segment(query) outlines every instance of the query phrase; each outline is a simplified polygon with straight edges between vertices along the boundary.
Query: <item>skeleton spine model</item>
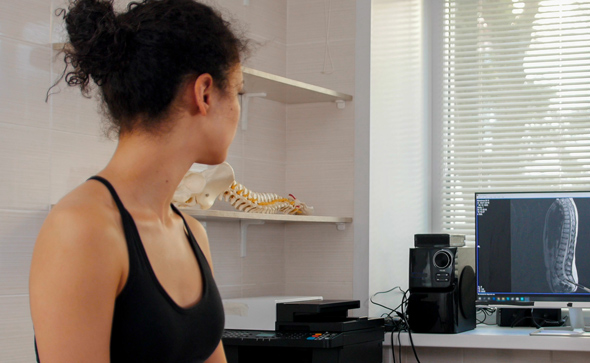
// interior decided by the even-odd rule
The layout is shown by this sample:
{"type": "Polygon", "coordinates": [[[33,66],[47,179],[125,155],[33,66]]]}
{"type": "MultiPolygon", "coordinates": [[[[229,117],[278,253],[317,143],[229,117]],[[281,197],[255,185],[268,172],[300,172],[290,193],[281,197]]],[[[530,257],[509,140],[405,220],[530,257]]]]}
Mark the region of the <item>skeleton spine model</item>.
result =
{"type": "Polygon", "coordinates": [[[305,203],[298,201],[292,194],[285,198],[273,193],[260,193],[252,192],[242,185],[234,181],[230,187],[218,197],[219,199],[228,202],[239,211],[270,214],[274,213],[293,214],[311,214],[313,208],[307,206],[305,203]]]}
{"type": "Polygon", "coordinates": [[[240,211],[246,212],[270,214],[275,213],[311,215],[313,208],[298,200],[292,195],[286,198],[273,193],[254,193],[235,181],[233,168],[226,162],[212,168],[202,171],[188,171],[176,190],[172,201],[179,207],[192,207],[198,205],[205,210],[210,208],[219,195],[219,200],[224,200],[240,211]]]}

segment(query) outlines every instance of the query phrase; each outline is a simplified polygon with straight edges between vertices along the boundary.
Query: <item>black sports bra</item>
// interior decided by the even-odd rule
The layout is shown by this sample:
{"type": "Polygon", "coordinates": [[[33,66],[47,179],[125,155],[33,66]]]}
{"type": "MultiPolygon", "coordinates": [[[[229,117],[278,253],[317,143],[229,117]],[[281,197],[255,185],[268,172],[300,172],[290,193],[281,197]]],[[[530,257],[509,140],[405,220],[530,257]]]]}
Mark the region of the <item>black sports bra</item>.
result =
{"type": "Polygon", "coordinates": [[[160,363],[170,362],[187,363],[196,363],[203,362],[214,352],[220,341],[224,326],[224,315],[221,297],[212,275],[210,267],[182,214],[171,204],[171,208],[183,219],[187,233],[187,237],[201,270],[203,282],[203,290],[201,300],[194,306],[183,308],[176,304],[160,284],[150,264],[133,219],[122,203],[112,185],[105,178],[94,176],[89,179],[97,180],[108,188],[120,211],[129,255],[129,273],[125,287],[116,299],[113,319],[110,348],[111,363],[125,362],[160,363]]]}

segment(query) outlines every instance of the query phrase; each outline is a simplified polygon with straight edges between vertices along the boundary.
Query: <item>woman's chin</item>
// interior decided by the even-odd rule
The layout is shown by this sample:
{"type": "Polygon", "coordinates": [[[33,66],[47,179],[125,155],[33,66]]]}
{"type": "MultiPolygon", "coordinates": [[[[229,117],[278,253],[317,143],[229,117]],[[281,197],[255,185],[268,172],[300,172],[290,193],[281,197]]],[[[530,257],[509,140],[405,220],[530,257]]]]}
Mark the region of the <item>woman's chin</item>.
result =
{"type": "Polygon", "coordinates": [[[218,165],[222,163],[227,160],[226,159],[227,155],[225,154],[223,155],[219,155],[215,156],[211,155],[205,158],[201,158],[194,162],[197,163],[207,165],[218,165]]]}

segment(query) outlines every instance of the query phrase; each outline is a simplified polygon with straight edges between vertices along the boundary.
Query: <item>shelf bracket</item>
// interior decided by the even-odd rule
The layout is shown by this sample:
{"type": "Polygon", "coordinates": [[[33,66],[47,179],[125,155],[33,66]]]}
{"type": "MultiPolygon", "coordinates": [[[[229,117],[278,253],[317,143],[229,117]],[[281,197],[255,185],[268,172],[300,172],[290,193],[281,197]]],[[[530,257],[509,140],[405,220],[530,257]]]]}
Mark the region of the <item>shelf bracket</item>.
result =
{"type": "Polygon", "coordinates": [[[344,100],[338,100],[334,101],[336,104],[338,109],[344,109],[346,106],[346,104],[344,100]]]}
{"type": "Polygon", "coordinates": [[[241,113],[240,117],[241,121],[241,129],[245,131],[246,129],[247,131],[248,122],[249,100],[253,97],[266,97],[267,93],[246,93],[241,95],[241,113]]]}
{"type": "Polygon", "coordinates": [[[247,230],[249,225],[259,225],[264,224],[264,221],[260,220],[242,220],[240,221],[241,243],[241,257],[245,257],[246,256],[247,234],[247,230]]]}
{"type": "Polygon", "coordinates": [[[346,227],[346,223],[335,223],[336,225],[337,230],[342,231],[344,231],[346,227]]]}

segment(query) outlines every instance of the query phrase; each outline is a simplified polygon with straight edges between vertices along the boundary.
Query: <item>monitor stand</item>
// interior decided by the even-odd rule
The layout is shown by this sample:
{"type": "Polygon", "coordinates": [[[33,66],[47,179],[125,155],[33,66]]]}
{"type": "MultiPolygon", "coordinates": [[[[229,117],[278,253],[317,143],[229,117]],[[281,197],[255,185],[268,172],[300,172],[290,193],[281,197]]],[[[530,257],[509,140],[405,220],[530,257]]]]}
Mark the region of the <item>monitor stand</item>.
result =
{"type": "Polygon", "coordinates": [[[584,329],[590,329],[585,327],[583,309],[581,308],[573,308],[571,306],[568,310],[569,320],[570,326],[554,327],[543,327],[536,330],[530,333],[531,336],[589,336],[590,334],[584,329]]]}

